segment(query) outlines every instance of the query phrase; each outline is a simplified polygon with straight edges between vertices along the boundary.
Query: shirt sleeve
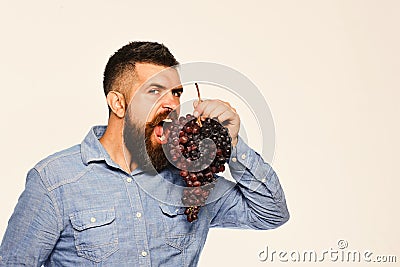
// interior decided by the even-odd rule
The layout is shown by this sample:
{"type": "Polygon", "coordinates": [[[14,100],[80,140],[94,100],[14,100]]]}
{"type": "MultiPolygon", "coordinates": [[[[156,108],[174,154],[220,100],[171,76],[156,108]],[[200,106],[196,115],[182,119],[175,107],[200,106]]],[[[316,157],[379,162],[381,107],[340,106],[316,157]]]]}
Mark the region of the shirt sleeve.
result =
{"type": "Polygon", "coordinates": [[[10,219],[0,248],[0,266],[41,266],[47,259],[59,237],[59,212],[55,205],[54,199],[50,192],[46,189],[40,176],[36,169],[33,169],[28,173],[26,182],[25,189],[21,195],[10,219]]]}
{"type": "Polygon", "coordinates": [[[238,143],[232,152],[229,162],[229,166],[232,177],[236,180],[236,184],[223,179],[219,179],[215,188],[216,194],[212,194],[222,196],[215,201],[212,214],[211,227],[249,228],[252,229],[270,229],[275,228],[285,223],[289,219],[289,215],[284,194],[277,175],[270,165],[264,161],[260,155],[252,149],[239,137],[238,143]]]}

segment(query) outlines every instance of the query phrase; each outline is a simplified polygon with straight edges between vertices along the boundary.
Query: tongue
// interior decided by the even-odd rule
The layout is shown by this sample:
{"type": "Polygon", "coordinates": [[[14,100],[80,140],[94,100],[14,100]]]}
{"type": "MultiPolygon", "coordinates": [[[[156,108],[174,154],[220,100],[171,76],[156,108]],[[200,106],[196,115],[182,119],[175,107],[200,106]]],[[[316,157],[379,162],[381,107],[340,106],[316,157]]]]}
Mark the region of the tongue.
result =
{"type": "Polygon", "coordinates": [[[163,127],[159,125],[155,127],[154,130],[155,134],[159,137],[161,137],[163,134],[163,127]]]}

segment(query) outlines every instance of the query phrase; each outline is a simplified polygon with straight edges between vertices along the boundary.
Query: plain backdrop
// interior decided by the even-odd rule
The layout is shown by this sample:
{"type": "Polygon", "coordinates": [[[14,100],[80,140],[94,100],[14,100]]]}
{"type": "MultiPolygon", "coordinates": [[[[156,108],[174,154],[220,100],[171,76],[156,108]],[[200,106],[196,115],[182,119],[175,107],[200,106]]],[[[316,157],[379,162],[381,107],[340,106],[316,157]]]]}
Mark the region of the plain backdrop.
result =
{"type": "MultiPolygon", "coordinates": [[[[399,72],[400,68],[399,1],[359,1],[349,0],[327,1],[225,1],[90,1],[64,0],[12,1],[0,0],[0,59],[1,117],[0,146],[1,150],[0,173],[0,239],[4,234],[8,220],[24,187],[26,173],[39,160],[55,152],[81,142],[91,126],[107,123],[107,109],[102,90],[102,73],[109,56],[124,44],[136,40],[158,41],[167,45],[180,62],[204,61],[220,63],[232,67],[249,77],[261,90],[273,114],[276,130],[275,156],[272,164],[279,176],[286,195],[291,218],[283,227],[269,231],[215,229],[211,230],[198,266],[309,266],[310,263],[260,262],[257,254],[267,246],[273,250],[314,250],[318,252],[337,247],[338,240],[346,240],[351,250],[370,250],[376,255],[396,255],[400,262],[399,229],[399,156],[400,146],[399,107],[400,91],[399,72]]],[[[337,266],[341,264],[325,261],[317,266],[337,266]]]]}

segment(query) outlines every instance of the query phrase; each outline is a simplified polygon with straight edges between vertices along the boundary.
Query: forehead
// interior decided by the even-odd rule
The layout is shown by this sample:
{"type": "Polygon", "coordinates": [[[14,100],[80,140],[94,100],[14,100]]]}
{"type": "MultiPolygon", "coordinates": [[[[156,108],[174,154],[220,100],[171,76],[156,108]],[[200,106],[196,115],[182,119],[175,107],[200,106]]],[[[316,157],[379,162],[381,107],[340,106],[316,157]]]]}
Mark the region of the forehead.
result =
{"type": "Polygon", "coordinates": [[[153,83],[157,83],[162,85],[168,88],[172,88],[176,87],[181,84],[178,71],[172,67],[161,66],[148,63],[136,63],[135,68],[136,78],[139,84],[137,85],[144,87],[149,84],[153,83]]]}

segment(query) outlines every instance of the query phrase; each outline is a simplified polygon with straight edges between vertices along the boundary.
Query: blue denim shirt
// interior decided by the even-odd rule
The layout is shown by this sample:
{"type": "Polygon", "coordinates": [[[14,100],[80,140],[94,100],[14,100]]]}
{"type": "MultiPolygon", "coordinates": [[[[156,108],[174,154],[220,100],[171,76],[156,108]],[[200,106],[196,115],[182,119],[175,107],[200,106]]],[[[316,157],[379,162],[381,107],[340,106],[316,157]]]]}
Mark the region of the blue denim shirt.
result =
{"type": "Polygon", "coordinates": [[[217,196],[200,210],[199,219],[192,223],[187,222],[183,207],[160,200],[170,194],[162,179],[174,184],[183,183],[176,169],[169,168],[163,171],[160,176],[152,176],[137,169],[129,175],[112,161],[98,139],[104,134],[105,126],[97,126],[92,128],[82,143],[48,157],[37,164],[28,174],[25,188],[11,217],[0,248],[0,266],[174,266],[196,266],[210,227],[229,227],[255,229],[269,229],[277,227],[287,221],[289,217],[284,195],[277,176],[269,164],[263,162],[262,158],[240,139],[230,158],[229,166],[232,176],[238,183],[234,183],[220,177],[210,197],[217,196]],[[161,194],[150,194],[152,188],[161,194]]]}

